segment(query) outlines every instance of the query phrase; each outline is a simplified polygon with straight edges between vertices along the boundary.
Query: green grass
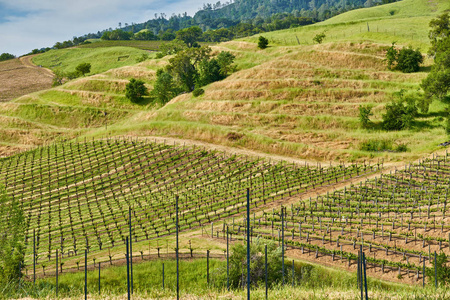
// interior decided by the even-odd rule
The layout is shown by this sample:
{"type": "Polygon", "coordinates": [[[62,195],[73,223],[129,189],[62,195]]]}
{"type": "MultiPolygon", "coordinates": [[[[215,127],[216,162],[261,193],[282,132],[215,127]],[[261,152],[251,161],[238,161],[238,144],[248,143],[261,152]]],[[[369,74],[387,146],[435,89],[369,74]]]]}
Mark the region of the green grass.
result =
{"type": "MultiPolygon", "coordinates": [[[[295,288],[291,286],[291,271],[288,267],[286,286],[277,285],[268,291],[269,298],[276,299],[347,299],[358,299],[360,293],[356,287],[356,274],[305,262],[296,261],[295,265],[298,278],[295,288]]],[[[208,288],[206,281],[206,259],[199,259],[191,261],[180,261],[180,298],[198,299],[215,299],[219,298],[232,299],[241,299],[246,297],[246,290],[226,290],[226,281],[217,281],[219,277],[224,278],[226,266],[226,261],[210,259],[210,268],[211,284],[208,288]]],[[[160,260],[133,264],[134,290],[133,299],[164,299],[176,297],[176,262],[172,260],[160,260]],[[165,270],[165,289],[162,288],[162,266],[163,262],[165,270]]],[[[448,295],[448,291],[444,288],[435,289],[427,284],[426,288],[383,281],[368,277],[368,283],[369,299],[375,299],[395,298],[400,299],[428,299],[432,298],[441,299],[448,295]]],[[[126,281],[126,266],[107,267],[104,263],[101,272],[101,294],[98,293],[98,269],[87,272],[89,298],[100,299],[119,297],[126,297],[127,290],[126,281]]],[[[54,278],[37,279],[35,289],[30,282],[22,283],[22,288],[16,290],[12,286],[8,286],[0,293],[0,297],[15,298],[26,296],[36,298],[54,298],[56,294],[56,282],[54,278]]],[[[74,273],[66,273],[60,274],[58,284],[59,297],[74,299],[82,298],[84,291],[84,271],[74,273]]],[[[259,288],[253,288],[251,292],[252,299],[265,299],[265,291],[263,283],[259,288]]]]}
{"type": "Polygon", "coordinates": [[[91,72],[89,75],[100,73],[112,69],[136,64],[138,59],[144,54],[148,54],[148,52],[146,51],[130,47],[116,46],[118,47],[105,47],[92,49],[84,48],[75,48],[56,50],[52,50],[37,56],[33,60],[34,63],[48,68],[61,70],[64,72],[74,72],[77,65],[81,63],[91,63],[91,72]]]}

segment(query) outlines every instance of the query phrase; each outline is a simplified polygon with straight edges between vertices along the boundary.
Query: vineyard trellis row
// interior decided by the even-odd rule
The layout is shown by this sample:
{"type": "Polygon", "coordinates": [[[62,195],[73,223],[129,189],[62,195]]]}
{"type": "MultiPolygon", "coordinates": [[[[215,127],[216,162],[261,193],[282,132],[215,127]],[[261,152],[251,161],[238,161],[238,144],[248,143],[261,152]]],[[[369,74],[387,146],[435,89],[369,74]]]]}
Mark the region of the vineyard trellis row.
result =
{"type": "Polygon", "coordinates": [[[180,230],[187,230],[237,215],[245,211],[245,200],[242,196],[249,187],[252,191],[251,208],[258,207],[323,186],[377,171],[381,168],[381,164],[341,165],[328,167],[275,163],[265,160],[233,155],[215,151],[207,151],[203,148],[161,144],[145,140],[119,139],[108,139],[80,142],[70,142],[39,148],[0,160],[0,184],[4,185],[9,197],[19,200],[27,221],[26,243],[27,247],[26,265],[31,266],[33,259],[33,230],[35,231],[37,264],[54,260],[57,248],[63,258],[83,255],[84,248],[91,252],[124,245],[127,234],[128,208],[133,208],[133,242],[148,240],[175,233],[175,195],[180,196],[179,213],[180,230]]]}
{"type": "MultiPolygon", "coordinates": [[[[300,249],[302,254],[309,255],[313,253],[315,257],[328,256],[335,263],[348,263],[348,266],[355,265],[360,247],[368,252],[367,261],[370,268],[381,272],[398,271],[398,276],[409,275],[413,281],[418,281],[423,275],[423,266],[426,261],[427,267],[431,267],[433,253],[443,251],[450,253],[450,230],[448,206],[450,176],[450,163],[447,154],[423,160],[418,163],[406,165],[404,169],[395,171],[358,185],[351,185],[342,189],[313,198],[303,199],[294,205],[269,212],[265,211],[260,217],[253,216],[251,234],[280,242],[280,231],[285,231],[285,244],[292,249],[300,249]],[[282,213],[287,210],[284,221],[282,213]]],[[[230,233],[236,237],[244,238],[241,231],[245,220],[229,225],[230,233]]]]}

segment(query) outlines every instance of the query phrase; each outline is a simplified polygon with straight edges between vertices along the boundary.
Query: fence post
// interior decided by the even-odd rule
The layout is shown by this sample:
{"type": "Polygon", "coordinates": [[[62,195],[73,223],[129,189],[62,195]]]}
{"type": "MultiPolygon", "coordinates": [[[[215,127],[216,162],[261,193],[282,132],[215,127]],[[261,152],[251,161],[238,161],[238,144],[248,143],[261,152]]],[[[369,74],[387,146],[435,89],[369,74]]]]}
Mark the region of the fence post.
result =
{"type": "Polygon", "coordinates": [[[207,250],[207,284],[209,287],[209,256],[210,252],[211,251],[207,250]]]}
{"type": "Polygon", "coordinates": [[[227,227],[227,288],[228,292],[230,290],[229,283],[229,239],[228,224],[227,227]]]}
{"type": "Polygon", "coordinates": [[[267,243],[265,246],[265,299],[267,300],[268,298],[268,271],[267,267],[268,269],[267,254],[267,243]]]}
{"type": "Polygon", "coordinates": [[[434,261],[435,277],[435,288],[437,288],[437,266],[436,257],[437,259],[436,250],[434,253],[434,261]]]}
{"type": "Polygon", "coordinates": [[[129,244],[128,237],[126,237],[126,255],[127,273],[127,299],[130,300],[130,276],[129,259],[129,244]]]}
{"type": "Polygon", "coordinates": [[[250,229],[249,231],[250,225],[250,191],[248,187],[247,189],[247,299],[250,300],[250,229]]]}
{"type": "Polygon", "coordinates": [[[423,283],[422,282],[423,286],[424,288],[425,286],[425,257],[423,260],[423,281],[422,279],[423,283]]]}
{"type": "Polygon", "coordinates": [[[35,238],[35,229],[33,229],[33,283],[35,286],[36,276],[36,255],[35,238]]]}
{"type": "Polygon", "coordinates": [[[164,275],[165,275],[164,272],[164,263],[162,263],[162,287],[164,291],[165,285],[164,280],[165,282],[164,278],[165,280],[164,275]]]}
{"type": "Polygon", "coordinates": [[[101,292],[101,264],[99,261],[98,266],[98,272],[99,270],[98,277],[99,277],[98,281],[99,289],[99,296],[101,292]]]}
{"type": "Polygon", "coordinates": [[[363,253],[363,260],[364,276],[364,280],[366,300],[368,300],[367,282],[366,271],[366,258],[364,252],[363,253]]]}
{"type": "Polygon", "coordinates": [[[84,288],[85,300],[87,300],[87,249],[85,249],[85,286],[84,288]]]}
{"type": "Polygon", "coordinates": [[[179,199],[177,194],[176,197],[176,268],[177,286],[177,300],[179,299],[179,248],[179,234],[178,221],[179,223],[178,216],[178,201],[179,199]]]}
{"type": "Polygon", "coordinates": [[[294,264],[294,260],[292,260],[292,287],[294,287],[295,283],[295,273],[294,264]]]}
{"type": "Polygon", "coordinates": [[[282,255],[282,284],[284,287],[285,282],[285,278],[284,275],[285,271],[284,256],[284,209],[282,205],[281,210],[281,219],[282,237],[281,241],[282,255]]]}
{"type": "Polygon", "coordinates": [[[131,216],[131,209],[129,206],[129,237],[130,235],[129,242],[129,247],[130,273],[130,284],[131,294],[133,294],[133,272],[132,247],[132,235],[131,216]]]}
{"type": "Polygon", "coordinates": [[[58,297],[58,249],[56,249],[56,297],[58,297]]]}

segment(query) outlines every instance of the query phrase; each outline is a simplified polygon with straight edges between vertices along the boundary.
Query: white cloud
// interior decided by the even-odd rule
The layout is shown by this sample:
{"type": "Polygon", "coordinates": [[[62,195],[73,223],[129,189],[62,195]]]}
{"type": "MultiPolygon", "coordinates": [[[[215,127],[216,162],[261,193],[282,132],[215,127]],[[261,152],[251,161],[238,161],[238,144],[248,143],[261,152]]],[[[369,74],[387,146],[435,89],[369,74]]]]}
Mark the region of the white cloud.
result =
{"type": "Polygon", "coordinates": [[[114,28],[118,26],[118,22],[127,23],[137,23],[144,22],[154,17],[154,13],[165,13],[168,17],[173,13],[187,13],[192,16],[207,0],[191,0],[187,1],[175,0],[170,1],[156,0],[44,0],[37,1],[33,0],[18,0],[10,1],[0,0],[0,9],[12,13],[2,18],[7,21],[0,24],[0,53],[6,52],[21,56],[35,48],[50,47],[58,41],[68,40],[74,36],[78,36],[92,32],[96,32],[110,27],[114,28]]]}

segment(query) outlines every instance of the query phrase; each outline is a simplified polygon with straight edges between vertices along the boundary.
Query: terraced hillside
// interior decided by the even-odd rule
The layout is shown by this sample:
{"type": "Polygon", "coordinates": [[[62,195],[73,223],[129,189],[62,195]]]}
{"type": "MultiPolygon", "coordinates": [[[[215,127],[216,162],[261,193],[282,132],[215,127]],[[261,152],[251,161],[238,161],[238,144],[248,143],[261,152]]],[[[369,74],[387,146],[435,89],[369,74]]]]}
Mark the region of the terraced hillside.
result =
{"type": "Polygon", "coordinates": [[[266,206],[323,186],[343,181],[379,170],[380,165],[342,165],[327,168],[293,165],[283,163],[273,164],[268,161],[229,155],[196,147],[192,148],[153,143],[148,141],[111,139],[76,143],[63,143],[48,147],[44,147],[0,160],[0,184],[4,185],[9,198],[18,201],[26,216],[27,230],[26,236],[27,252],[26,265],[31,266],[33,250],[33,235],[35,234],[38,263],[44,269],[48,262],[54,260],[57,248],[64,257],[63,262],[74,261],[88,248],[91,257],[106,260],[111,252],[121,251],[128,232],[128,209],[132,208],[133,241],[138,242],[174,235],[175,229],[175,196],[180,197],[180,230],[184,231],[227,219],[245,211],[246,189],[251,188],[252,207],[256,212],[266,206]]]}
{"type": "Polygon", "coordinates": [[[44,60],[51,65],[63,67],[70,71],[80,62],[93,62],[96,75],[72,81],[59,88],[31,95],[0,105],[0,118],[6,120],[0,130],[0,156],[57,140],[73,138],[77,136],[97,137],[115,135],[166,136],[203,141],[275,154],[323,161],[334,160],[362,161],[374,157],[390,160],[412,160],[438,149],[438,145],[448,139],[444,129],[444,104],[433,103],[429,113],[420,115],[411,131],[387,132],[378,129],[385,106],[402,90],[409,92],[418,91],[422,79],[426,77],[431,58],[427,60],[420,73],[404,74],[387,70],[384,60],[386,48],[394,41],[403,46],[412,45],[426,51],[429,46],[427,34],[429,20],[450,7],[448,1],[405,0],[392,4],[349,12],[318,24],[263,34],[270,40],[270,48],[259,51],[256,44],[258,36],[220,44],[213,47],[214,51],[229,51],[236,55],[237,72],[228,78],[205,87],[205,94],[195,99],[190,93],[179,96],[163,107],[153,105],[150,97],[141,105],[131,104],[124,96],[124,87],[129,78],[143,79],[151,90],[156,70],[166,65],[168,59],[150,59],[141,63],[135,62],[145,51],[127,47],[68,49],[47,53],[34,59],[37,64],[44,60]],[[358,118],[359,105],[373,105],[375,130],[361,130],[358,118]],[[400,153],[362,151],[364,144],[378,142],[391,144],[393,149],[400,145],[409,151],[400,153]],[[312,37],[321,32],[326,32],[325,44],[313,45],[312,37]],[[100,61],[99,52],[110,60],[100,61]]]}

